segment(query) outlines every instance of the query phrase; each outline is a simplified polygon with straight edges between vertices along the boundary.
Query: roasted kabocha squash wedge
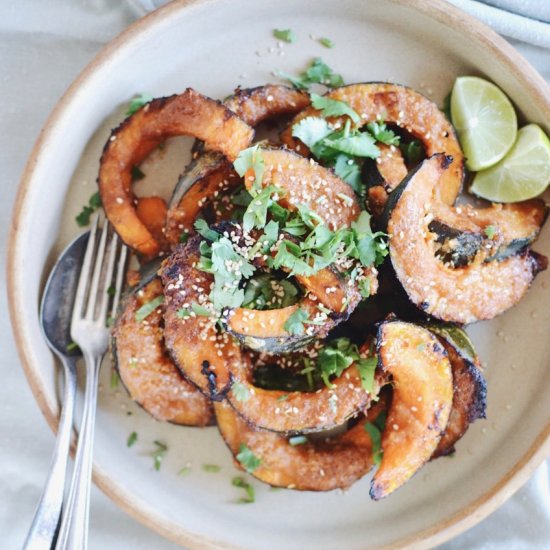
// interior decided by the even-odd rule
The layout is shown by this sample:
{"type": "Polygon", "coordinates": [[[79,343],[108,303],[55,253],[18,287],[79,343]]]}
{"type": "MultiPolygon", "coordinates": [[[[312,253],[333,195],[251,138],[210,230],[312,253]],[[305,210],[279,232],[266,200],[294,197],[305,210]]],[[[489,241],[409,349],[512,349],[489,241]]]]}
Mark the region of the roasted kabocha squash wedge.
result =
{"type": "Polygon", "coordinates": [[[208,298],[212,276],[198,269],[197,265],[200,260],[199,246],[202,238],[196,235],[184,245],[179,245],[163,265],[160,272],[164,289],[164,334],[166,347],[172,359],[183,375],[212,400],[221,400],[231,385],[230,370],[233,363],[240,363],[242,359],[239,346],[228,333],[217,331],[216,320],[208,316],[197,315],[193,312],[189,315],[183,315],[179,312],[188,311],[192,304],[203,304],[208,298]]]}
{"type": "MultiPolygon", "coordinates": [[[[172,245],[177,244],[183,232],[193,231],[193,223],[206,205],[217,199],[224,211],[219,213],[219,207],[215,208],[215,223],[228,218],[231,214],[231,206],[227,192],[237,187],[242,181],[233,169],[233,165],[221,154],[213,151],[204,151],[203,142],[194,145],[194,159],[179,179],[170,202],[170,208],[167,215],[166,236],[172,245]]],[[[235,93],[224,101],[224,105],[252,127],[276,117],[294,115],[310,104],[309,95],[304,92],[284,86],[268,84],[264,86],[248,89],[237,89],[235,93]]]]}
{"type": "Polygon", "coordinates": [[[244,420],[226,403],[215,403],[215,410],[219,430],[224,440],[235,459],[235,463],[238,467],[243,468],[237,457],[245,446],[259,462],[256,468],[249,468],[249,473],[261,481],[272,486],[298,490],[323,491],[346,488],[369,472],[373,466],[373,444],[364,426],[369,422],[373,423],[387,409],[387,399],[382,398],[374,404],[358,419],[354,426],[337,436],[317,438],[298,436],[290,439],[282,435],[253,428],[244,420]]]}
{"type": "Polygon", "coordinates": [[[381,324],[378,331],[377,344],[380,368],[392,376],[393,395],[382,437],[382,460],[373,478],[370,493],[375,501],[387,496],[403,485],[428,461],[438,446],[442,434],[447,426],[453,398],[453,384],[451,368],[447,353],[439,341],[430,331],[417,325],[392,319],[381,324]]]}
{"type": "Polygon", "coordinates": [[[253,129],[223,105],[188,88],[184,93],[165,98],[156,99],[147,104],[127,119],[113,131],[106,145],[101,158],[98,182],[100,195],[106,215],[124,243],[145,257],[154,257],[160,250],[160,245],[137,215],[132,192],[132,168],[142,162],[152,150],[167,138],[183,135],[194,136],[204,141],[211,149],[221,153],[231,160],[235,159],[239,152],[251,143],[254,133],[253,129]]]}
{"type": "Polygon", "coordinates": [[[157,420],[192,426],[205,426],[213,424],[214,418],[211,403],[196,387],[185,380],[168,356],[164,346],[162,304],[149,313],[144,319],[140,319],[140,309],[156,302],[163,297],[161,280],[155,277],[128,297],[112,333],[111,346],[113,361],[122,382],[132,398],[157,420]]]}
{"type": "MultiPolygon", "coordinates": [[[[296,210],[299,205],[304,205],[320,217],[324,224],[332,230],[350,226],[351,222],[357,219],[361,211],[353,189],[331,171],[310,159],[301,156],[293,152],[282,149],[261,149],[261,155],[265,167],[262,180],[262,187],[272,185],[279,188],[284,192],[279,201],[280,205],[290,210],[296,210]]],[[[245,185],[250,189],[255,179],[245,178],[245,185]]]]}
{"type": "Polygon", "coordinates": [[[475,208],[467,204],[452,207],[443,203],[433,202],[433,220],[430,224],[430,230],[437,234],[441,247],[438,252],[442,259],[456,266],[465,265],[474,262],[501,260],[520,252],[537,238],[548,214],[548,209],[543,200],[534,199],[518,203],[506,204],[494,204],[486,208],[475,208]]]}
{"type": "MultiPolygon", "coordinates": [[[[334,428],[355,417],[375,399],[386,378],[380,371],[375,374],[372,394],[364,389],[359,371],[354,362],[332,381],[330,387],[325,385],[314,391],[288,391],[265,389],[253,385],[253,370],[249,363],[244,362],[232,364],[231,371],[233,385],[227,395],[228,401],[241,417],[251,425],[261,429],[288,434],[317,432],[334,428]]],[[[361,357],[367,357],[370,352],[370,345],[365,345],[361,350],[361,357]]]]}
{"type": "MultiPolygon", "coordinates": [[[[326,97],[347,103],[361,118],[360,126],[380,119],[390,124],[394,124],[408,132],[421,141],[427,156],[437,153],[444,153],[452,156],[453,160],[438,185],[437,192],[440,200],[448,204],[454,203],[462,187],[464,170],[463,166],[464,158],[453,127],[434,102],[412,89],[401,85],[381,82],[354,84],[337,88],[327,93],[326,97]]],[[[299,144],[301,149],[305,146],[292,136],[292,126],[308,116],[318,116],[320,112],[312,107],[308,107],[299,113],[281,136],[282,141],[289,147],[295,149],[299,144]]]]}
{"type": "Polygon", "coordinates": [[[487,385],[482,373],[479,359],[469,338],[465,331],[456,325],[439,323],[439,324],[432,323],[425,327],[437,336],[447,351],[451,367],[453,379],[453,402],[447,426],[431,459],[452,454],[455,450],[455,444],[465,433],[471,423],[486,416],[487,385]]]}
{"type": "Polygon", "coordinates": [[[399,186],[390,196],[384,216],[387,221],[387,230],[390,236],[389,240],[390,258],[397,277],[412,302],[428,314],[438,319],[464,324],[495,317],[519,302],[527,291],[537,273],[546,268],[547,259],[529,249],[500,261],[485,262],[454,268],[436,257],[436,235],[430,231],[429,225],[433,218],[432,210],[434,201],[438,201],[435,190],[439,185],[451,162],[448,156],[438,154],[422,162],[399,186]]]}

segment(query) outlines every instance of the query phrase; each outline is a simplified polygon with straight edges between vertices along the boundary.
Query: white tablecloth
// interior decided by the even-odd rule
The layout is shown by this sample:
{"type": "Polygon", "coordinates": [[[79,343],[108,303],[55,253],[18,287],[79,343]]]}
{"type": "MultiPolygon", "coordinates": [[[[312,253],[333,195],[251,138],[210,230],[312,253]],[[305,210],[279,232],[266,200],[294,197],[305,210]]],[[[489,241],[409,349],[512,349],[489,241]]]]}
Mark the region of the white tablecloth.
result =
{"type": "MultiPolygon", "coordinates": [[[[0,7],[0,221],[0,343],[0,548],[15,549],[21,546],[43,484],[53,445],[53,436],[34,401],[19,363],[8,318],[5,286],[5,258],[7,235],[12,206],[20,176],[35,139],[51,109],[69,84],[100,48],[136,18],[136,10],[122,0],[47,0],[2,0],[0,7]]],[[[537,550],[550,548],[550,503],[548,465],[543,465],[525,487],[493,515],[465,534],[446,544],[442,548],[537,550]]],[[[90,548],[106,550],[122,548],[167,550],[177,548],[124,514],[95,487],[92,494],[90,548]]],[[[550,51],[516,42],[516,46],[550,81],[550,51]]]]}

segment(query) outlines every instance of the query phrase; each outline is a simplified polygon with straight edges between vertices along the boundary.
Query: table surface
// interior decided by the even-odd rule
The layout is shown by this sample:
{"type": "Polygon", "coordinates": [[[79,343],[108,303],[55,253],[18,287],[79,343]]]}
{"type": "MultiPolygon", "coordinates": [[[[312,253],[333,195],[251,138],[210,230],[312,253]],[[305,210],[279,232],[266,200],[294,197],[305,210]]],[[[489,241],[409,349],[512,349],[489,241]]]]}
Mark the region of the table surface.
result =
{"type": "MultiPolygon", "coordinates": [[[[54,438],[39,410],[24,376],[16,350],[8,316],[5,274],[7,238],[12,207],[21,173],[36,137],[51,110],[68,85],[101,47],[137,18],[130,2],[102,0],[67,1],[59,0],[22,0],[18,2],[0,2],[0,119],[1,123],[0,142],[0,219],[4,222],[0,227],[0,311],[5,312],[0,318],[0,426],[0,530],[3,548],[19,548],[23,542],[48,469],[54,438]]],[[[532,479],[506,504],[479,525],[440,548],[448,549],[514,549],[537,550],[550,547],[550,496],[547,464],[541,466],[532,479]]],[[[90,548],[115,549],[123,545],[138,550],[153,548],[163,550],[179,548],[131,519],[94,487],[92,494],[90,548]]],[[[550,82],[550,51],[515,42],[516,46],[533,64],[550,82]]]]}

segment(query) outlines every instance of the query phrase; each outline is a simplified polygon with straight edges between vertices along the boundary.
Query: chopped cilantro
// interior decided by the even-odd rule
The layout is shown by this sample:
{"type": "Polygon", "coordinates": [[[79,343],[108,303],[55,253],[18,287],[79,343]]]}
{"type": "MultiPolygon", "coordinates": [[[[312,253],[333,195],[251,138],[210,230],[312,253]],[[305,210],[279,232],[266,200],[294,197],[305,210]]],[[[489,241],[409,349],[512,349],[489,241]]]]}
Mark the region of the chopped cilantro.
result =
{"type": "Polygon", "coordinates": [[[220,471],[221,471],[221,467],[219,465],[213,464],[203,464],[202,468],[203,470],[204,471],[210,473],[216,473],[220,471]]]}
{"type": "Polygon", "coordinates": [[[344,81],[341,75],[336,73],[327,65],[323,62],[321,58],[315,58],[311,63],[309,67],[297,77],[295,77],[286,73],[279,71],[278,75],[290,81],[297,89],[308,89],[311,84],[318,83],[332,88],[344,85],[344,81]]]}
{"type": "Polygon", "coordinates": [[[288,439],[288,443],[292,446],[296,446],[304,444],[308,442],[308,440],[306,436],[302,435],[297,435],[299,436],[293,436],[288,439]]]}
{"type": "Polygon", "coordinates": [[[202,236],[206,239],[213,242],[218,240],[220,238],[220,234],[210,228],[205,220],[200,218],[195,221],[194,226],[196,231],[202,236]]]}
{"type": "Polygon", "coordinates": [[[337,137],[328,137],[323,140],[323,145],[333,150],[353,156],[371,158],[376,158],[379,156],[380,152],[373,137],[369,133],[363,132],[358,132],[352,135],[337,137]]]}
{"type": "Polygon", "coordinates": [[[187,308],[181,308],[177,310],[176,315],[179,319],[181,319],[185,320],[191,317],[191,311],[187,308]]]}
{"type": "Polygon", "coordinates": [[[252,192],[252,199],[247,208],[244,214],[242,223],[244,231],[249,232],[255,227],[262,228],[266,225],[268,208],[273,203],[272,195],[276,194],[280,195],[284,193],[282,190],[274,186],[268,186],[256,193],[252,192]]]}
{"type": "Polygon", "coordinates": [[[145,174],[144,173],[139,166],[135,165],[133,165],[131,169],[131,175],[132,181],[137,181],[141,180],[145,178],[145,174]]]}
{"type": "Polygon", "coordinates": [[[277,401],[280,402],[287,400],[289,398],[289,394],[283,394],[277,398],[277,401]]]}
{"type": "Polygon", "coordinates": [[[357,162],[349,156],[344,154],[340,154],[336,158],[333,168],[334,172],[338,176],[351,186],[356,193],[361,197],[365,195],[365,186],[362,180],[361,173],[361,168],[357,162]]]}
{"type": "Polygon", "coordinates": [[[359,359],[357,362],[357,366],[361,379],[363,388],[369,393],[373,393],[374,389],[374,378],[378,360],[377,361],[377,357],[370,357],[366,359],[359,359]]]}
{"type": "Polygon", "coordinates": [[[116,292],[116,290],[114,286],[111,285],[107,288],[106,293],[110,296],[114,296],[116,292]]]}
{"type": "Polygon", "coordinates": [[[310,96],[312,105],[315,109],[320,110],[323,117],[341,116],[345,115],[350,117],[353,122],[358,123],[361,119],[358,113],[351,108],[346,102],[332,99],[331,98],[311,93],[310,96]]]}
{"type": "Polygon", "coordinates": [[[231,390],[238,402],[245,402],[249,400],[250,396],[250,392],[246,386],[242,383],[238,381],[234,381],[231,387],[231,390]]]}
{"type": "Polygon", "coordinates": [[[236,171],[241,177],[254,179],[254,184],[253,186],[258,192],[261,188],[262,180],[265,169],[265,163],[259,145],[255,145],[240,152],[233,164],[236,171]]]}
{"type": "Polygon", "coordinates": [[[383,122],[378,122],[374,121],[367,124],[368,130],[376,140],[387,145],[391,145],[398,146],[400,141],[399,136],[395,134],[392,130],[387,128],[386,124],[383,122]]]}
{"type": "Polygon", "coordinates": [[[484,232],[486,236],[490,239],[493,239],[497,233],[497,229],[495,226],[491,225],[485,227],[484,232]]]}
{"type": "Polygon", "coordinates": [[[182,232],[179,238],[179,243],[181,243],[183,244],[187,242],[189,238],[189,233],[184,231],[185,232],[182,232]]]}
{"type": "Polygon", "coordinates": [[[178,471],[178,476],[183,476],[181,477],[188,475],[191,471],[191,467],[189,466],[185,466],[178,471]]]}
{"type": "Polygon", "coordinates": [[[278,29],[274,29],[273,32],[274,37],[280,40],[284,41],[288,43],[292,43],[296,42],[297,38],[295,32],[290,29],[284,29],[286,30],[278,29]]]}
{"type": "Polygon", "coordinates": [[[77,350],[79,350],[79,347],[77,343],[73,341],[71,341],[66,347],[66,351],[69,352],[77,350]]]}
{"type": "Polygon", "coordinates": [[[129,436],[127,440],[127,446],[129,447],[133,446],[136,442],[138,438],[137,432],[133,431],[129,436]]]}
{"type": "Polygon", "coordinates": [[[276,277],[268,273],[263,273],[247,281],[242,307],[259,310],[280,309],[292,305],[298,300],[298,289],[292,282],[287,279],[278,280],[276,277]]]}
{"type": "Polygon", "coordinates": [[[136,321],[141,322],[143,321],[160,306],[164,303],[164,296],[161,295],[148,302],[144,304],[136,311],[135,316],[136,321]]]}
{"type": "Polygon", "coordinates": [[[407,164],[417,164],[423,158],[424,154],[424,150],[422,145],[420,141],[415,139],[407,143],[401,143],[400,148],[403,155],[407,164]]]}
{"type": "Polygon", "coordinates": [[[167,445],[163,443],[158,441],[153,441],[156,448],[151,455],[154,461],[154,470],[159,471],[163,460],[168,449],[167,445]]]}
{"type": "Polygon", "coordinates": [[[327,48],[331,49],[332,48],[336,45],[335,44],[331,39],[324,37],[323,37],[319,39],[319,41],[320,43],[327,48]]]}
{"type": "Polygon", "coordinates": [[[310,149],[333,133],[333,129],[325,119],[320,117],[309,116],[301,120],[292,127],[292,136],[299,139],[310,149]]]}
{"type": "Polygon", "coordinates": [[[304,323],[309,319],[308,313],[300,308],[297,308],[295,312],[293,312],[287,320],[284,325],[284,330],[290,334],[295,335],[302,335],[304,332],[304,323]]]}
{"type": "Polygon", "coordinates": [[[198,316],[205,316],[207,317],[211,315],[211,313],[206,307],[195,302],[194,301],[191,305],[191,310],[198,316]]]}
{"type": "Polygon", "coordinates": [[[364,424],[364,428],[371,438],[372,446],[373,461],[376,465],[380,465],[382,459],[383,451],[381,445],[382,433],[385,427],[386,416],[386,412],[382,411],[375,420],[374,423],[368,422],[364,424]]]}
{"type": "Polygon", "coordinates": [[[100,196],[98,192],[92,194],[89,200],[87,205],[83,206],[81,212],[77,215],[75,219],[78,226],[83,227],[89,225],[91,215],[102,205],[100,196]]]}
{"type": "Polygon", "coordinates": [[[255,494],[254,487],[243,478],[241,477],[234,477],[232,480],[232,485],[236,487],[244,489],[246,492],[246,497],[239,498],[238,503],[251,503],[255,502],[255,494]]]}
{"type": "Polygon", "coordinates": [[[150,94],[142,93],[132,98],[128,105],[126,113],[126,117],[132,115],[136,112],[147,103],[151,101],[154,98],[150,94]]]}
{"type": "Polygon", "coordinates": [[[242,442],[239,447],[239,452],[236,456],[237,459],[244,468],[250,473],[254,472],[261,464],[261,459],[255,456],[249,447],[242,442]]]}

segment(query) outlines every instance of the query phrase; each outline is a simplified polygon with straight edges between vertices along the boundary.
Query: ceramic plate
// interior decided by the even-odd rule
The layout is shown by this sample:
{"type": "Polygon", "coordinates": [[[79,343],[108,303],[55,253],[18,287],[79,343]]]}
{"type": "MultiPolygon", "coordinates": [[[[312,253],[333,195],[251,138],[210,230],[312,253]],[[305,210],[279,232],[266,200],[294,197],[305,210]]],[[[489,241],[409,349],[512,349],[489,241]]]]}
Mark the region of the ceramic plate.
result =
{"type": "MultiPolygon", "coordinates": [[[[238,85],[251,86],[277,80],[272,71],[300,72],[317,55],[343,75],[346,82],[393,81],[415,87],[441,104],[457,75],[480,74],[497,83],[513,100],[523,120],[535,121],[550,131],[550,92],[541,77],[509,45],[484,26],[439,0],[412,1],[398,0],[282,0],[267,2],[210,0],[173,3],[131,26],[91,63],[63,97],[38,140],[23,177],[15,211],[9,258],[9,291],[11,312],[22,362],[35,395],[50,424],[55,428],[58,408],[55,386],[55,365],[40,334],[36,310],[47,273],[59,251],[79,231],[73,219],[95,189],[99,155],[111,127],[123,118],[128,99],[139,91],[161,96],[179,92],[190,86],[213,98],[224,98],[238,85]],[[272,35],[272,28],[293,28],[300,40],[280,48],[272,35]],[[327,36],[336,46],[327,50],[315,38],[327,36]]],[[[549,452],[549,412],[545,393],[550,383],[549,296],[550,271],[539,275],[527,297],[517,307],[491,322],[480,323],[468,329],[486,365],[489,393],[488,420],[476,423],[459,444],[456,457],[431,462],[403,488],[386,500],[374,504],[368,496],[368,476],[346,491],[324,494],[274,491],[254,480],[258,500],[252,505],[235,504],[240,492],[229,483],[237,472],[216,429],[193,429],[155,422],[129,400],[122,388],[110,388],[108,364],[104,366],[96,436],[95,482],[125,510],[165,536],[191,548],[327,549],[344,546],[348,549],[436,545],[476,523],[511,496],[549,452]],[[159,472],[153,470],[154,439],[166,443],[169,449],[159,472]],[[126,448],[127,436],[135,430],[140,436],[135,446],[126,448]],[[202,471],[205,462],[222,466],[219,474],[202,471]],[[184,478],[177,473],[187,464],[193,471],[184,478]]],[[[175,139],[142,167],[148,177],[141,187],[156,182],[167,194],[189,157],[190,139],[175,139]]],[[[550,254],[550,228],[549,224],[534,248],[550,254]]]]}

